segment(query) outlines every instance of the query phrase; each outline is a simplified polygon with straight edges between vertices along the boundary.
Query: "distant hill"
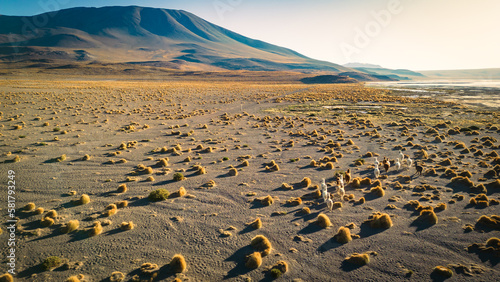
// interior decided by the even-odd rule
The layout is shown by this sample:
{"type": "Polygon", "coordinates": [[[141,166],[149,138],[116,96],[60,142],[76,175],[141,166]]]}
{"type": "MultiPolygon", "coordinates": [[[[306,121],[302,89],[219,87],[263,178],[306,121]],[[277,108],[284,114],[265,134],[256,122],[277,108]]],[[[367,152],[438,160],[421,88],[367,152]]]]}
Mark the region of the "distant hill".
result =
{"type": "Polygon", "coordinates": [[[431,78],[439,78],[462,79],[473,79],[490,80],[494,79],[496,80],[500,79],[500,68],[492,68],[488,69],[477,69],[455,70],[443,70],[423,71],[419,71],[422,73],[431,78]]]}
{"type": "Polygon", "coordinates": [[[86,62],[127,63],[131,65],[152,66],[184,70],[199,70],[203,71],[224,70],[277,71],[296,71],[308,73],[319,72],[341,73],[358,71],[337,64],[312,59],[289,49],[246,37],[211,23],[186,11],[130,6],[126,7],[74,8],[47,13],[36,19],[47,18],[47,24],[40,28],[30,29],[26,23],[38,22],[34,17],[0,16],[0,62],[35,62],[40,66],[49,65],[55,62],[86,62]]]}
{"type": "Polygon", "coordinates": [[[360,63],[355,62],[351,63],[348,63],[343,65],[344,67],[353,68],[382,68],[382,66],[378,65],[370,64],[360,63]]]}

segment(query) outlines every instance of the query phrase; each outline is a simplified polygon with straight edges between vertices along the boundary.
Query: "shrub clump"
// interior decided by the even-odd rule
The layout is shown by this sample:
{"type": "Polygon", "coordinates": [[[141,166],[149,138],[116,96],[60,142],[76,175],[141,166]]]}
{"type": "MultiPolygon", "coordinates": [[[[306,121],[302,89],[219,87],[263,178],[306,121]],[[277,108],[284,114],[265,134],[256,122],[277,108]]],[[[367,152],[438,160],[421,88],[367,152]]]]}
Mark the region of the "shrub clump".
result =
{"type": "Polygon", "coordinates": [[[184,175],[182,173],[178,172],[173,175],[173,180],[176,181],[181,181],[185,179],[184,175]]]}
{"type": "Polygon", "coordinates": [[[310,186],[312,182],[310,178],[309,177],[305,177],[301,180],[300,185],[305,188],[306,188],[310,186]]]}
{"type": "Polygon", "coordinates": [[[372,214],[369,218],[365,223],[369,223],[371,228],[380,228],[387,229],[393,226],[393,225],[392,221],[390,217],[387,213],[382,213],[379,212],[372,214]]]}
{"type": "Polygon", "coordinates": [[[288,271],[288,265],[285,261],[281,260],[274,265],[272,267],[270,272],[272,277],[276,279],[280,277],[285,273],[288,271]]]}
{"type": "Polygon", "coordinates": [[[127,191],[127,187],[125,183],[120,185],[119,185],[117,189],[117,192],[120,193],[125,193],[127,191]]]}
{"type": "Polygon", "coordinates": [[[416,219],[419,221],[432,225],[434,225],[438,223],[438,218],[434,211],[430,209],[422,209],[420,212],[420,216],[416,219]]]}
{"type": "Polygon", "coordinates": [[[440,276],[449,278],[452,277],[453,273],[451,269],[447,267],[441,266],[436,266],[433,270],[432,274],[438,275],[440,276]]]}
{"type": "Polygon", "coordinates": [[[87,194],[83,194],[77,202],[77,204],[82,205],[88,204],[90,202],[90,198],[87,194]]]}
{"type": "Polygon", "coordinates": [[[250,269],[255,269],[261,266],[262,262],[262,256],[260,252],[255,252],[246,257],[246,261],[245,266],[250,269]]]}
{"type": "Polygon", "coordinates": [[[265,206],[269,206],[274,203],[274,202],[273,198],[269,195],[265,197],[266,198],[261,199],[261,204],[265,206]]]}
{"type": "Polygon", "coordinates": [[[231,168],[228,173],[230,176],[237,176],[238,174],[238,170],[235,168],[231,168]]]}
{"type": "Polygon", "coordinates": [[[23,209],[26,211],[31,211],[35,210],[36,206],[35,204],[31,202],[32,203],[27,203],[29,204],[25,205],[23,209]]]}
{"type": "Polygon", "coordinates": [[[330,220],[328,216],[324,214],[319,214],[315,222],[315,223],[319,225],[320,227],[325,228],[329,227],[333,225],[330,220]]]}
{"type": "Polygon", "coordinates": [[[56,256],[50,256],[43,261],[42,265],[41,265],[43,270],[49,270],[59,266],[62,262],[61,258],[60,258],[56,256]]]}
{"type": "Polygon", "coordinates": [[[349,228],[345,227],[340,227],[337,233],[334,237],[335,239],[338,243],[345,244],[351,241],[352,241],[351,233],[349,228]]]}
{"type": "Polygon", "coordinates": [[[127,222],[122,222],[120,226],[120,229],[125,231],[126,230],[131,230],[135,228],[135,224],[131,221],[127,222]]]}
{"type": "Polygon", "coordinates": [[[90,230],[89,236],[95,236],[101,234],[103,230],[101,223],[102,222],[96,221],[93,223],[93,227],[90,230]]]}
{"type": "Polygon", "coordinates": [[[267,256],[272,250],[272,246],[268,238],[262,235],[258,235],[253,238],[252,239],[250,245],[256,250],[260,252],[262,256],[267,256]]]}
{"type": "Polygon", "coordinates": [[[154,202],[166,200],[169,196],[170,194],[168,190],[161,188],[151,192],[148,197],[149,200],[154,202]]]}
{"type": "Polygon", "coordinates": [[[378,197],[382,197],[386,194],[385,193],[384,189],[380,186],[376,186],[376,187],[371,188],[370,193],[378,197]]]}
{"type": "Polygon", "coordinates": [[[254,228],[255,229],[260,229],[262,226],[262,222],[260,218],[259,218],[255,219],[255,220],[251,222],[246,224],[248,226],[250,226],[254,228]]]}
{"type": "Polygon", "coordinates": [[[368,264],[370,261],[370,257],[368,253],[358,254],[360,253],[354,253],[350,256],[345,258],[345,262],[346,261],[349,263],[361,266],[368,264]]]}
{"type": "Polygon", "coordinates": [[[185,261],[184,257],[180,254],[179,254],[174,255],[174,256],[169,264],[173,272],[174,271],[176,273],[181,273],[185,271],[187,267],[186,261],[185,261]]]}
{"type": "Polygon", "coordinates": [[[61,228],[61,232],[64,233],[69,233],[74,231],[78,229],[79,227],[79,221],[77,220],[71,220],[63,226],[61,228]]]}

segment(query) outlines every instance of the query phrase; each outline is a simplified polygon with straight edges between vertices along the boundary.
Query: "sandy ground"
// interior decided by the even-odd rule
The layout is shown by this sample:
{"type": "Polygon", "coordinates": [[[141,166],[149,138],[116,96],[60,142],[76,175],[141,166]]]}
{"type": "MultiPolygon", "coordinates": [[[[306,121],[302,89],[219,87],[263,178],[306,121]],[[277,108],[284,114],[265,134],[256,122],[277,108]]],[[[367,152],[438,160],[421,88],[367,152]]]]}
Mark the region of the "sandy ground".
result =
{"type": "MultiPolygon", "coordinates": [[[[304,103],[286,99],[277,105],[275,100],[311,92],[311,86],[298,84],[204,83],[188,82],[5,80],[0,82],[1,133],[0,140],[1,181],[6,188],[10,169],[15,172],[16,238],[16,281],[62,281],[71,276],[83,274],[81,281],[108,281],[113,272],[122,272],[126,281],[171,281],[178,277],[181,281],[272,281],[270,269],[281,259],[288,264],[288,270],[278,281],[425,281],[446,279],[432,270],[437,266],[449,267],[453,273],[449,281],[496,281],[500,276],[500,246],[494,245],[488,250],[468,246],[476,243],[484,244],[490,237],[500,237],[499,223],[486,226],[476,222],[483,215],[499,215],[499,140],[498,119],[490,119],[472,130],[453,132],[454,123],[429,124],[418,117],[405,118],[405,114],[369,119],[348,115],[290,113],[275,109],[304,103]],[[352,178],[368,178],[374,183],[374,159],[366,153],[395,161],[400,150],[423,166],[424,175],[417,175],[415,168],[405,164],[397,171],[394,162],[388,173],[381,167],[380,184],[346,185],[346,193],[354,198],[341,200],[342,207],[330,211],[322,200],[312,197],[324,177],[332,194],[336,191],[336,173],[351,170],[352,178]],[[254,270],[245,266],[246,256],[256,251],[249,244],[256,235],[265,235],[272,245],[272,252],[262,258],[262,265],[254,270]],[[420,212],[406,204],[412,200],[433,208],[444,202],[447,209],[435,211],[438,221],[435,225],[419,220],[420,212]],[[375,228],[365,221],[375,212],[387,213],[393,222],[390,228],[375,228]],[[184,256],[188,268],[176,274],[168,264],[176,253],[184,256]],[[341,226],[349,226],[354,239],[344,245],[333,238],[341,226]],[[344,261],[352,253],[370,253],[370,263],[361,266],[344,261]],[[156,202],[148,200],[149,193],[162,187],[172,194],[167,200],[156,202]],[[43,270],[42,261],[51,256],[58,256],[63,262],[51,270],[43,270]],[[125,200],[129,203],[111,216],[104,215],[107,206],[125,200]],[[71,220],[79,220],[79,228],[65,235],[60,228],[71,220]],[[323,228],[314,222],[322,212],[333,222],[331,227],[323,228]],[[57,211],[53,225],[46,227],[40,222],[51,209],[57,211]],[[152,276],[139,270],[144,263],[156,263],[159,269],[152,276]],[[469,200],[483,191],[488,200],[473,206],[469,200]],[[95,220],[103,224],[102,234],[89,235],[95,220]],[[28,202],[44,209],[42,214],[22,209],[28,202]],[[90,202],[83,205],[75,204],[82,194],[89,194],[90,202]],[[262,226],[259,230],[245,224],[261,218],[262,226]],[[136,226],[131,230],[120,230],[121,222],[131,222],[136,226]],[[258,198],[273,197],[274,203],[265,207],[258,198]],[[369,191],[380,185],[385,194],[380,197],[369,191]],[[186,177],[181,181],[173,181],[173,175],[179,171],[186,177]],[[278,171],[265,170],[273,160],[279,167],[278,171]],[[313,182],[307,188],[299,183],[308,176],[313,182]],[[303,199],[298,206],[286,201],[297,197],[303,199]],[[166,167],[156,165],[161,158],[169,158],[166,167]],[[463,175],[473,183],[453,179],[456,175],[463,175]],[[129,189],[123,193],[115,192],[122,183],[129,189]],[[183,186],[188,194],[179,197],[175,194],[183,186]],[[196,165],[203,167],[207,173],[198,175],[196,165]],[[236,177],[228,174],[232,167],[237,169],[236,177]],[[152,168],[135,173],[141,165],[152,168]],[[333,162],[333,167],[326,167],[326,157],[333,162]],[[300,212],[305,207],[310,208],[310,215],[300,212]],[[206,187],[211,179],[216,187],[206,187]],[[424,148],[428,157],[418,154],[424,148]],[[282,188],[284,182],[294,189],[282,188]],[[358,167],[355,160],[365,160],[358,167]],[[367,202],[356,203],[363,196],[367,202]],[[319,164],[310,166],[313,159],[319,164]]],[[[7,192],[4,188],[2,197],[1,273],[8,271],[8,221],[7,192]]],[[[463,115],[475,115],[463,110],[463,115]]]]}

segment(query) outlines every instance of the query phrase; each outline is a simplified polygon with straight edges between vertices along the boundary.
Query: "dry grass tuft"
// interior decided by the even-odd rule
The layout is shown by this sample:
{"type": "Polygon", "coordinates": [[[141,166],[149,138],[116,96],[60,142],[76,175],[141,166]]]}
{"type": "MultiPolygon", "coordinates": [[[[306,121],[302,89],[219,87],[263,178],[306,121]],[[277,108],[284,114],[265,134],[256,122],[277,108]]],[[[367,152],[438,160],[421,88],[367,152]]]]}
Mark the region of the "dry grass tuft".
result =
{"type": "Polygon", "coordinates": [[[89,234],[91,236],[96,236],[102,233],[103,229],[101,223],[102,222],[96,221],[93,223],[93,227],[90,229],[89,234]]]}
{"type": "Polygon", "coordinates": [[[337,242],[343,244],[345,244],[351,241],[352,241],[351,233],[349,228],[345,227],[340,227],[338,230],[337,234],[334,237],[337,242]]]}
{"type": "Polygon", "coordinates": [[[112,282],[122,282],[125,278],[125,274],[124,274],[121,272],[115,271],[117,272],[113,272],[109,278],[109,281],[112,282]]]}
{"type": "Polygon", "coordinates": [[[120,193],[125,193],[127,191],[127,187],[125,183],[120,185],[119,185],[117,189],[117,192],[120,193]]]}
{"type": "Polygon", "coordinates": [[[262,226],[262,222],[260,218],[259,218],[255,219],[255,220],[251,222],[246,224],[248,226],[250,226],[254,228],[255,229],[260,229],[262,226]]]}
{"type": "Polygon", "coordinates": [[[427,224],[434,225],[438,223],[438,218],[434,211],[429,209],[422,209],[420,213],[420,216],[416,219],[427,224]]]}
{"type": "Polygon", "coordinates": [[[26,211],[31,211],[35,210],[36,206],[35,203],[29,202],[31,203],[29,203],[22,208],[26,211]]]}
{"type": "Polygon", "coordinates": [[[228,173],[228,175],[233,176],[237,176],[238,174],[238,170],[235,168],[231,168],[228,173]]]}
{"type": "Polygon", "coordinates": [[[274,203],[274,202],[273,198],[269,195],[267,196],[261,200],[261,204],[265,206],[269,206],[274,203]]]}
{"type": "Polygon", "coordinates": [[[357,253],[353,253],[350,257],[346,257],[345,260],[346,262],[360,266],[362,266],[368,264],[370,261],[370,257],[368,253],[359,254],[357,253]]]}
{"type": "Polygon", "coordinates": [[[297,198],[291,198],[291,199],[287,201],[287,203],[293,206],[297,206],[302,204],[302,199],[299,197],[295,197],[297,198]]]}
{"type": "Polygon", "coordinates": [[[488,228],[490,228],[496,230],[500,230],[500,216],[496,215],[492,215],[489,217],[485,215],[483,215],[477,220],[477,224],[482,225],[488,228]]]}
{"type": "Polygon", "coordinates": [[[377,212],[372,214],[367,221],[364,222],[371,224],[370,225],[370,227],[375,228],[380,228],[387,229],[393,226],[392,220],[388,214],[384,213],[377,212]]]}
{"type": "Polygon", "coordinates": [[[263,235],[258,235],[253,238],[252,239],[250,245],[255,249],[260,252],[262,256],[266,256],[269,255],[272,250],[272,246],[268,238],[263,235]]]}
{"type": "Polygon", "coordinates": [[[126,200],[122,200],[124,201],[119,201],[114,204],[118,207],[117,208],[121,209],[119,208],[124,208],[128,206],[128,201],[126,200]]]}
{"type": "Polygon", "coordinates": [[[77,204],[82,205],[88,204],[90,201],[90,197],[86,194],[82,194],[82,195],[78,201],[77,200],[77,204]]]}
{"type": "Polygon", "coordinates": [[[329,227],[333,225],[330,220],[328,216],[324,214],[319,214],[315,222],[318,225],[323,228],[325,228],[329,227]]]}
{"type": "Polygon", "coordinates": [[[246,257],[246,259],[245,266],[250,269],[255,269],[261,266],[262,262],[262,257],[260,252],[255,252],[250,255],[246,257]]]}
{"type": "Polygon", "coordinates": [[[135,228],[135,224],[131,221],[127,222],[122,222],[120,226],[120,229],[123,230],[131,230],[135,228]]]}
{"type": "Polygon", "coordinates": [[[310,178],[309,177],[305,177],[301,180],[300,185],[305,188],[306,188],[310,186],[312,182],[310,178]]]}
{"type": "Polygon", "coordinates": [[[385,193],[384,189],[380,186],[376,186],[376,187],[371,188],[370,193],[378,197],[382,197],[386,194],[385,193]]]}
{"type": "Polygon", "coordinates": [[[432,274],[433,274],[444,277],[448,278],[452,277],[453,273],[451,269],[447,267],[441,266],[437,266],[433,269],[432,274]]]}
{"type": "Polygon", "coordinates": [[[8,273],[6,273],[0,276],[0,282],[14,282],[14,279],[12,275],[8,273]]]}
{"type": "Polygon", "coordinates": [[[181,273],[185,271],[187,267],[186,261],[185,261],[184,257],[180,254],[176,254],[172,259],[169,264],[172,270],[176,273],[181,273]]]}
{"type": "Polygon", "coordinates": [[[74,231],[78,229],[79,227],[79,221],[77,220],[70,220],[70,221],[61,227],[61,232],[64,233],[69,233],[74,231]]]}

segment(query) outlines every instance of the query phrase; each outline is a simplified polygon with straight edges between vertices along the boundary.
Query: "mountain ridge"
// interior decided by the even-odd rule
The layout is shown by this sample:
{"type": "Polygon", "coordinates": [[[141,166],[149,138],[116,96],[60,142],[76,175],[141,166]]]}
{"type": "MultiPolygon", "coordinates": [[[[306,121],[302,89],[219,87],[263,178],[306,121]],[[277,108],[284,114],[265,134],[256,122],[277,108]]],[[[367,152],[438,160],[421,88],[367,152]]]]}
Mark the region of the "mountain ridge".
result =
{"type": "Polygon", "coordinates": [[[0,61],[15,61],[44,59],[63,60],[82,60],[81,54],[75,53],[73,49],[82,49],[87,53],[83,58],[89,60],[118,62],[159,61],[186,67],[205,69],[276,71],[285,71],[318,72],[324,71],[337,73],[356,71],[337,64],[309,58],[295,51],[259,40],[250,38],[211,23],[187,11],[131,6],[111,6],[99,8],[71,8],[29,17],[7,16],[0,16],[0,61]],[[33,22],[35,17],[45,17],[49,19],[44,26],[26,33],[26,21],[33,22]],[[12,53],[12,49],[18,50],[12,53]]]}

